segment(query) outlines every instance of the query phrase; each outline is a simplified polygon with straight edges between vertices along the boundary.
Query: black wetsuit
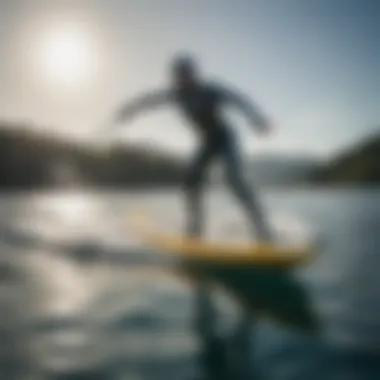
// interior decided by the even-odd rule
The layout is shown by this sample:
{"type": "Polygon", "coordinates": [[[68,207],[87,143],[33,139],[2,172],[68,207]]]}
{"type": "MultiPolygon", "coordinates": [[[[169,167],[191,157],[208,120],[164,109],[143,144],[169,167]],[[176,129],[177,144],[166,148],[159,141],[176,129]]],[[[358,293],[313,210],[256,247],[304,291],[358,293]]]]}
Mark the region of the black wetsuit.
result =
{"type": "Polygon", "coordinates": [[[222,115],[221,110],[226,103],[233,103],[243,110],[256,125],[261,126],[262,118],[249,102],[239,95],[215,84],[201,84],[185,90],[173,90],[154,93],[141,98],[127,107],[124,111],[134,113],[143,108],[157,106],[163,103],[170,102],[175,103],[185,116],[197,130],[201,138],[201,145],[193,159],[184,182],[189,202],[189,218],[188,234],[193,235],[198,235],[202,232],[201,201],[200,203],[201,189],[206,171],[213,160],[219,157],[224,163],[227,182],[248,213],[256,233],[263,239],[269,240],[269,232],[262,215],[259,205],[244,178],[239,145],[234,132],[222,115]]]}

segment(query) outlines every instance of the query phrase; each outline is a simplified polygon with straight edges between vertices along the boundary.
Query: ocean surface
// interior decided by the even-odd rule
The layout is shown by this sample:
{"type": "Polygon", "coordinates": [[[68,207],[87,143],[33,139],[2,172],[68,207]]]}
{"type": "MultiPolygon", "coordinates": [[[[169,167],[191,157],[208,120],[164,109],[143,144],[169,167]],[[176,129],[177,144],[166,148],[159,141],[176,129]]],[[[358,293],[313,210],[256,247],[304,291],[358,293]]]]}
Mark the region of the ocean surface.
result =
{"type": "MultiPolygon", "coordinates": [[[[193,296],[191,284],[172,271],[173,265],[144,245],[129,227],[128,219],[135,211],[146,210],[161,228],[180,233],[182,227],[184,211],[180,195],[173,191],[137,191],[122,193],[70,192],[3,195],[0,202],[0,379],[157,379],[195,379],[201,372],[198,361],[198,343],[193,327],[193,296]]],[[[321,252],[317,259],[294,273],[309,291],[315,312],[322,322],[323,330],[319,338],[311,338],[264,321],[258,324],[253,342],[254,362],[261,379],[269,380],[328,379],[357,380],[380,380],[380,189],[359,190],[337,189],[331,190],[287,189],[263,191],[261,200],[272,220],[283,225],[303,226],[321,241],[321,252]]],[[[211,235],[227,239],[242,238],[247,223],[233,199],[221,190],[212,190],[207,196],[206,206],[211,235]]],[[[236,321],[236,303],[217,289],[214,295],[226,330],[236,321]]]]}

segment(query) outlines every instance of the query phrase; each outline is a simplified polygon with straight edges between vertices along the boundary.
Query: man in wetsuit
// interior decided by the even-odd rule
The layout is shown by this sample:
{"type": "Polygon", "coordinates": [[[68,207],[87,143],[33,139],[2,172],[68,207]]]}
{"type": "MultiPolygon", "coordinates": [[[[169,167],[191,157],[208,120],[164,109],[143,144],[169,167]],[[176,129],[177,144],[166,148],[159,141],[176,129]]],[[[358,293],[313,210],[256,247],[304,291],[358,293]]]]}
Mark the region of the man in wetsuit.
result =
{"type": "Polygon", "coordinates": [[[193,160],[185,180],[185,191],[187,195],[189,220],[188,231],[189,236],[199,236],[202,231],[202,223],[201,190],[205,175],[210,163],[216,158],[220,158],[224,162],[227,181],[235,194],[248,214],[254,232],[261,241],[271,241],[271,235],[257,200],[244,179],[239,147],[233,131],[221,114],[222,107],[228,103],[234,104],[244,112],[259,132],[265,133],[269,131],[269,125],[266,119],[243,97],[227,89],[215,84],[205,82],[201,79],[196,62],[191,57],[183,56],[175,58],[172,65],[172,73],[173,85],[169,90],[153,93],[139,98],[123,107],[118,114],[116,122],[120,123],[132,117],[144,109],[155,107],[170,102],[176,105],[197,130],[201,138],[201,145],[193,160]]]}

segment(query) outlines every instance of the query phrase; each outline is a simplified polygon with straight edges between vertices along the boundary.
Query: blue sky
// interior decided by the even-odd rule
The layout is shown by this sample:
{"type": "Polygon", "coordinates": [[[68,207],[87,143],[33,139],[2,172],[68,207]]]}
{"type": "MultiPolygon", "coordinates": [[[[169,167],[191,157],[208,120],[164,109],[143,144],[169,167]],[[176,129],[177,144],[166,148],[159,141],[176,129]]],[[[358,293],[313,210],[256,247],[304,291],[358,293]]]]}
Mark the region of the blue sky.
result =
{"type": "MultiPolygon", "coordinates": [[[[118,104],[150,89],[165,86],[167,79],[167,63],[176,51],[190,51],[199,57],[206,76],[219,79],[244,91],[272,117],[277,130],[269,140],[256,139],[242,118],[233,113],[231,117],[241,134],[246,150],[252,152],[306,153],[327,155],[375,131],[380,124],[380,109],[378,105],[380,97],[380,2],[373,0],[153,0],[34,1],[17,1],[0,3],[0,55],[7,58],[0,65],[0,82],[7,90],[0,95],[0,115],[4,118],[27,118],[51,130],[85,137],[108,118],[118,104]],[[78,24],[89,42],[88,71],[94,62],[98,63],[96,75],[86,83],[71,83],[69,87],[48,77],[42,61],[50,57],[49,50],[44,52],[42,41],[61,22],[70,33],[70,25],[78,24]]],[[[183,121],[171,108],[143,115],[119,136],[179,151],[187,151],[194,147],[195,140],[183,121]]],[[[64,77],[65,67],[58,63],[53,75],[64,77]]]]}

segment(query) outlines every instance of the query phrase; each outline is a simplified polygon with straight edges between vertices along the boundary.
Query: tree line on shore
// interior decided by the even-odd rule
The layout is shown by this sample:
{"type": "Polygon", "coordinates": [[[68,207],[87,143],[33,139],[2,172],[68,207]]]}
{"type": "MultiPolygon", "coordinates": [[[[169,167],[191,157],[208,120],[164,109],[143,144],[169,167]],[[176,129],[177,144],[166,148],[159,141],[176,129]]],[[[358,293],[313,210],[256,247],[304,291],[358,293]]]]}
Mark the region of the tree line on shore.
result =
{"type": "MultiPolygon", "coordinates": [[[[114,145],[100,149],[90,145],[61,139],[14,124],[0,122],[0,190],[33,189],[59,187],[74,183],[78,185],[100,187],[122,187],[171,186],[181,184],[185,171],[185,163],[179,157],[134,146],[114,145]]],[[[371,185],[380,183],[380,132],[375,134],[340,153],[326,163],[307,163],[307,170],[293,160],[291,166],[270,164],[265,164],[264,172],[272,171],[273,176],[278,177],[277,173],[289,168],[292,176],[297,173],[297,182],[317,185],[371,185]]],[[[285,178],[291,176],[284,172],[285,178]]]]}

